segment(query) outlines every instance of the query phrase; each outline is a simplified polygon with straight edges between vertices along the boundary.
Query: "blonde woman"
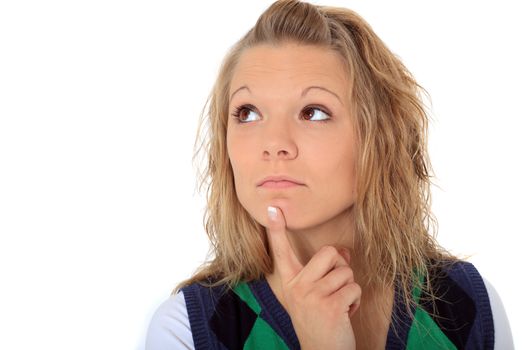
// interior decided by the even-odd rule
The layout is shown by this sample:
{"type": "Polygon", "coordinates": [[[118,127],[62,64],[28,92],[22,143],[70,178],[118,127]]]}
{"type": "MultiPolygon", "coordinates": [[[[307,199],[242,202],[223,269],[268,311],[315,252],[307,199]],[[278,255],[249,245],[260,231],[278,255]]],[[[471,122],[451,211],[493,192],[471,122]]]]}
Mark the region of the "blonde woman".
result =
{"type": "Polygon", "coordinates": [[[288,0],[275,2],[261,16],[254,27],[232,48],[225,58],[200,126],[210,123],[206,141],[200,148],[209,156],[202,184],[207,186],[208,203],[205,227],[212,244],[213,258],[188,280],[181,283],[153,317],[147,339],[147,349],[491,349],[498,343],[513,346],[497,294],[486,284],[474,266],[449,254],[437,244],[432,235],[434,220],[430,210],[430,168],[426,147],[427,118],[420,96],[422,90],[401,62],[393,55],[362,18],[350,10],[288,0]]]}

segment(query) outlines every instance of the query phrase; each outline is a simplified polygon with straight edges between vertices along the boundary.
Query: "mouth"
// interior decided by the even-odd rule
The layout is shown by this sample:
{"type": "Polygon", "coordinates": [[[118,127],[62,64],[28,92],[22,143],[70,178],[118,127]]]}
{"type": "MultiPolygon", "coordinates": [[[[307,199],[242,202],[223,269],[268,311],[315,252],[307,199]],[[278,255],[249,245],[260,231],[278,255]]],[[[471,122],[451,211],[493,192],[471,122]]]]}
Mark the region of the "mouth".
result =
{"type": "Polygon", "coordinates": [[[303,184],[288,180],[267,180],[258,185],[257,187],[263,188],[269,190],[276,190],[291,189],[299,187],[306,186],[303,184]]]}
{"type": "Polygon", "coordinates": [[[294,178],[284,175],[278,175],[276,176],[270,176],[266,177],[257,183],[257,186],[260,187],[284,188],[294,186],[304,186],[305,184],[298,180],[294,178]]]}
{"type": "Polygon", "coordinates": [[[305,185],[286,180],[282,180],[276,181],[269,180],[264,182],[258,186],[267,189],[283,189],[303,186],[305,185]]]}

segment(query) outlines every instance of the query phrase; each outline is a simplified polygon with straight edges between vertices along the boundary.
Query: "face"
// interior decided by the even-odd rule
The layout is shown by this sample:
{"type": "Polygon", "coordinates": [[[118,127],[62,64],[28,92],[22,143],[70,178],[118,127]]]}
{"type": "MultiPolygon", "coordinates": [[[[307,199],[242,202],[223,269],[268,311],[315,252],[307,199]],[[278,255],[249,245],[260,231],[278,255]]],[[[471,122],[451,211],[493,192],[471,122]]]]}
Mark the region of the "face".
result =
{"type": "Polygon", "coordinates": [[[278,46],[260,45],[246,50],[242,55],[234,72],[229,93],[230,99],[227,129],[227,149],[234,175],[237,196],[244,208],[263,226],[267,226],[267,206],[279,206],[285,215],[288,230],[301,230],[315,227],[341,218],[344,213],[352,210],[356,195],[355,181],[356,141],[353,118],[349,104],[349,81],[340,56],[335,52],[322,47],[293,44],[283,44],[278,46]],[[286,176],[301,184],[295,185],[283,181],[260,183],[268,176],[286,176]]]}

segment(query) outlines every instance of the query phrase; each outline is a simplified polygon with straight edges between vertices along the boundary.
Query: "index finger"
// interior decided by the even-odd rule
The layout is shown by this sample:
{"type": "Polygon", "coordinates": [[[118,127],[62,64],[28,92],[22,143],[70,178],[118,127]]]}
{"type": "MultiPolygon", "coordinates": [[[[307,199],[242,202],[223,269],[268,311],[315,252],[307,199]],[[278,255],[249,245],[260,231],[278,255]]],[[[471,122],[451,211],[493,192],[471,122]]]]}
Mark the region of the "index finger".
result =
{"type": "Polygon", "coordinates": [[[286,234],[286,224],[284,216],[280,208],[269,206],[268,211],[269,224],[267,228],[267,234],[269,241],[271,250],[274,256],[274,265],[283,282],[289,282],[301,271],[303,267],[292,248],[286,234]]]}

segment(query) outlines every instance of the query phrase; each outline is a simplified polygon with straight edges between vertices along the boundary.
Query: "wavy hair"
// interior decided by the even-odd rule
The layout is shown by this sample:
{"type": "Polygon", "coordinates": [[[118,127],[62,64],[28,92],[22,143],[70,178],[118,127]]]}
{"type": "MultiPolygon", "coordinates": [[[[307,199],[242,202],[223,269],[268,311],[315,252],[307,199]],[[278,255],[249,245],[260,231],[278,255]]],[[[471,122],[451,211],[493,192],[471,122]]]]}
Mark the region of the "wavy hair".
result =
{"type": "MultiPolygon", "coordinates": [[[[234,178],[226,147],[227,123],[230,83],[239,58],[245,50],[260,44],[278,45],[288,42],[323,47],[336,52],[343,58],[351,83],[351,104],[356,120],[359,147],[357,166],[357,199],[355,203],[355,241],[357,245],[351,254],[358,254],[367,264],[368,273],[358,282],[363,286],[382,288],[396,286],[402,290],[407,308],[413,303],[411,290],[414,285],[414,270],[426,277],[434,261],[455,261],[454,257],[439,246],[435,239],[437,223],[430,209],[431,166],[427,151],[427,132],[428,118],[422,98],[427,95],[403,64],[386,46],[361,17],[349,9],[315,5],[294,0],[282,0],[274,3],[260,16],[256,23],[229,51],[223,61],[214,86],[202,112],[197,133],[194,161],[203,151],[208,164],[198,174],[199,191],[206,187],[207,205],[204,217],[204,226],[211,243],[210,250],[213,256],[198,269],[192,277],[180,283],[172,293],[191,283],[201,283],[210,286],[224,284],[232,286],[239,282],[258,279],[273,269],[265,229],[242,207],[235,193],[234,178]]],[[[431,290],[428,277],[425,290],[431,290]]]]}

